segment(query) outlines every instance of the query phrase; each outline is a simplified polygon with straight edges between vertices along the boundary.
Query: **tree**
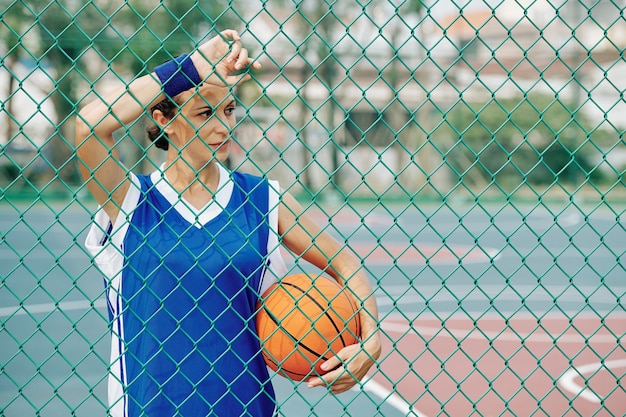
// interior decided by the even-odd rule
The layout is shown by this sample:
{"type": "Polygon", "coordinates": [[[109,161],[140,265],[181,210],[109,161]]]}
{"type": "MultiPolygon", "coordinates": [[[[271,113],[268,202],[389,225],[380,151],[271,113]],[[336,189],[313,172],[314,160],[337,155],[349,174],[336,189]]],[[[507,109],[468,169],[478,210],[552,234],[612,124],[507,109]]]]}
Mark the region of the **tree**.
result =
{"type": "MultiPolygon", "coordinates": [[[[28,56],[29,51],[23,44],[23,38],[30,29],[28,22],[28,13],[22,2],[13,2],[9,4],[5,1],[0,2],[2,13],[1,25],[4,29],[0,31],[0,42],[5,50],[2,59],[2,65],[8,76],[5,93],[6,99],[2,104],[2,111],[6,115],[3,124],[3,135],[7,143],[1,145],[3,159],[1,168],[9,182],[13,182],[17,178],[21,176],[26,180],[25,167],[19,166],[25,164],[12,154],[12,149],[16,147],[16,141],[20,128],[18,124],[19,116],[15,110],[14,99],[21,83],[16,76],[17,64],[24,56],[28,56]]],[[[31,155],[26,158],[31,160],[26,165],[31,165],[36,156],[31,155]]]]}
{"type": "Polygon", "coordinates": [[[512,99],[494,100],[484,103],[457,103],[446,115],[447,124],[436,132],[437,137],[456,138],[445,149],[446,160],[463,182],[470,184],[496,184],[501,188],[512,189],[524,183],[531,185],[572,184],[578,185],[592,176],[594,165],[592,155],[593,149],[598,150],[597,146],[604,141],[604,132],[593,129],[587,117],[573,107],[553,97],[542,95],[531,95],[512,99]]]}
{"type": "Polygon", "coordinates": [[[301,183],[304,188],[311,190],[313,183],[309,169],[312,159],[310,155],[311,149],[306,128],[309,123],[308,119],[310,112],[320,124],[324,125],[329,135],[327,142],[331,147],[331,166],[325,169],[333,185],[337,188],[338,178],[337,147],[333,140],[333,133],[335,129],[334,115],[336,106],[334,91],[336,60],[333,50],[337,19],[335,3],[315,2],[297,2],[294,17],[297,22],[295,26],[298,31],[298,39],[290,39],[297,44],[297,50],[302,63],[300,69],[301,84],[298,95],[300,110],[300,120],[295,123],[299,129],[298,136],[302,144],[302,160],[304,168],[301,174],[301,183]],[[308,97],[306,85],[315,78],[319,80],[328,92],[328,98],[325,102],[327,109],[325,117],[318,117],[319,108],[315,108],[308,97]]]}
{"type": "MultiPolygon", "coordinates": [[[[400,1],[395,6],[394,17],[396,21],[391,30],[390,44],[392,48],[387,75],[387,81],[394,95],[384,111],[388,114],[389,125],[395,137],[393,144],[397,155],[398,179],[397,183],[402,187],[412,188],[415,184],[416,175],[399,176],[405,171],[403,154],[408,151],[419,164],[422,170],[430,164],[430,154],[425,158],[421,157],[429,147],[424,147],[421,153],[417,152],[419,145],[427,140],[418,129],[413,129],[412,113],[402,101],[399,96],[404,81],[401,76],[400,64],[407,65],[402,62],[397,48],[404,42],[401,38],[402,29],[406,29],[406,16],[411,14],[421,17],[425,8],[423,1],[419,0],[400,1]],[[401,177],[405,181],[400,181],[401,177]]],[[[420,39],[425,39],[422,27],[419,23],[412,35],[420,39]]],[[[409,69],[405,72],[409,74],[418,70],[409,69]]],[[[417,114],[424,116],[426,112],[422,111],[417,114]]],[[[422,116],[420,122],[426,121],[422,116]]]]}
{"type": "MultiPolygon", "coordinates": [[[[345,40],[359,42],[350,35],[350,27],[355,21],[354,13],[358,11],[358,16],[366,15],[369,23],[375,22],[372,16],[377,10],[385,9],[393,15],[385,17],[385,23],[378,28],[378,36],[383,36],[382,32],[385,25],[390,31],[386,43],[392,48],[399,44],[400,28],[407,23],[399,16],[418,15],[422,14],[425,6],[421,0],[405,0],[407,1],[388,2],[376,1],[368,2],[366,6],[358,7],[348,3],[334,2],[298,2],[295,17],[298,21],[298,52],[303,61],[301,69],[301,77],[304,84],[316,78],[328,92],[328,96],[321,106],[312,109],[303,85],[301,92],[300,127],[308,124],[306,117],[312,112],[314,118],[319,114],[325,115],[317,120],[325,127],[329,137],[327,143],[330,147],[332,165],[326,168],[335,189],[340,189],[341,185],[339,155],[342,143],[337,134],[341,129],[336,118],[337,113],[347,114],[346,109],[336,110],[341,107],[339,96],[339,87],[343,80],[339,78],[339,72],[343,69],[350,69],[357,64],[361,56],[353,57],[354,48],[347,50],[339,45],[345,40]],[[323,105],[325,111],[319,112],[323,105]],[[356,63],[351,59],[357,58],[356,63]]],[[[386,82],[394,92],[392,100],[382,111],[389,113],[390,127],[394,130],[395,142],[400,143],[399,136],[407,122],[407,117],[401,120],[402,114],[409,115],[405,107],[399,102],[396,89],[400,87],[401,82],[397,51],[392,49],[388,63],[379,71],[385,71],[386,82]],[[397,107],[401,107],[400,118],[395,115],[397,107]]],[[[309,165],[311,161],[306,129],[301,128],[300,139],[303,144],[303,159],[305,167],[309,165]]],[[[303,173],[303,185],[309,188],[312,184],[306,169],[303,173]]],[[[359,46],[362,51],[369,46],[364,44],[359,46]]]]}

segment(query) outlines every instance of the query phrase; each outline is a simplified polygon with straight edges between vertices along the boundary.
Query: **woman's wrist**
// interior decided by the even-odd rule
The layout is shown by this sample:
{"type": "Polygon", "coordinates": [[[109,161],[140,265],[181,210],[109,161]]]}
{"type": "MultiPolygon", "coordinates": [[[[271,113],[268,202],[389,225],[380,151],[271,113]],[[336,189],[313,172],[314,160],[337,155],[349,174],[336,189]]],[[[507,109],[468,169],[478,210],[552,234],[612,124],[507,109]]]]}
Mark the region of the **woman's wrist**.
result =
{"type": "Polygon", "coordinates": [[[168,97],[172,98],[183,92],[202,84],[202,80],[192,60],[188,54],[184,54],[156,67],[154,71],[161,83],[164,92],[168,97]]]}

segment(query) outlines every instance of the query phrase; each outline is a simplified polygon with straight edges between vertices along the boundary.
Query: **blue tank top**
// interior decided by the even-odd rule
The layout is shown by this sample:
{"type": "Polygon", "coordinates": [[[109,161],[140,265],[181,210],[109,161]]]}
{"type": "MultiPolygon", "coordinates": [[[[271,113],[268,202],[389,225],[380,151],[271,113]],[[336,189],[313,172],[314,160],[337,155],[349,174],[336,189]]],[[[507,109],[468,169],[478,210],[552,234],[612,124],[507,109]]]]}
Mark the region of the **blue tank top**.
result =
{"type": "Polygon", "coordinates": [[[129,416],[221,416],[273,416],[275,411],[275,396],[255,331],[254,317],[259,288],[267,266],[268,218],[268,183],[262,178],[235,172],[231,174],[234,184],[231,199],[218,215],[203,225],[197,226],[184,219],[154,186],[149,176],[137,176],[141,184],[141,195],[123,242],[124,261],[121,284],[121,319],[117,328],[122,345],[126,408],[129,416]]]}

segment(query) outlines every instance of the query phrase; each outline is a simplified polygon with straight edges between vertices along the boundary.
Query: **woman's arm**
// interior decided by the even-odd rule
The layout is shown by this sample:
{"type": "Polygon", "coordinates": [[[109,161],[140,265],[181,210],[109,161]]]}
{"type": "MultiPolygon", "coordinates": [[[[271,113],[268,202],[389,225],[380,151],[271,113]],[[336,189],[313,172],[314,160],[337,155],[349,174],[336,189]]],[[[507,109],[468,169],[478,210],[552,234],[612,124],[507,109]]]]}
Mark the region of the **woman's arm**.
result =
{"type": "Polygon", "coordinates": [[[130,185],[130,180],[124,167],[120,161],[119,154],[113,134],[116,130],[140,117],[151,104],[163,98],[162,87],[156,78],[151,75],[146,75],[135,80],[126,87],[119,88],[109,94],[100,96],[81,110],[76,118],[76,151],[82,176],[87,182],[88,188],[98,203],[102,205],[109,218],[114,222],[120,210],[123,200],[130,185]]]}
{"type": "Polygon", "coordinates": [[[284,193],[279,210],[279,230],[283,244],[293,252],[327,273],[347,289],[360,307],[359,317],[361,325],[361,343],[343,348],[336,357],[331,358],[322,365],[322,369],[336,369],[319,378],[309,380],[308,387],[329,385],[333,393],[340,393],[348,390],[363,378],[380,355],[381,347],[378,329],[378,316],[377,305],[370,283],[359,262],[351,253],[317,225],[307,216],[302,214],[302,208],[289,193],[284,193]]]}

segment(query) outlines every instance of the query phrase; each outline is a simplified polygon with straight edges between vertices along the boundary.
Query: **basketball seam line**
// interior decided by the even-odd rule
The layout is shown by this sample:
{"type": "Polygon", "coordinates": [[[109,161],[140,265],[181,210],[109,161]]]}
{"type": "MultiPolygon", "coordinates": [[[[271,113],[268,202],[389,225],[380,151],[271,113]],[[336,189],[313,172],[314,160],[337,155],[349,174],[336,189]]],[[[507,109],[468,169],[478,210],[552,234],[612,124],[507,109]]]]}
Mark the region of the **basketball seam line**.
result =
{"type": "MultiPolygon", "coordinates": [[[[342,334],[342,330],[340,329],[326,310],[327,310],[324,306],[318,303],[316,299],[304,291],[303,289],[292,283],[284,282],[283,285],[286,285],[296,289],[299,291],[305,296],[311,300],[315,305],[319,307],[322,312],[327,318],[331,323],[341,340],[343,347],[346,347],[346,344],[342,334]]],[[[329,342],[331,341],[326,341],[329,342]]]]}
{"type": "Polygon", "coordinates": [[[263,306],[264,311],[268,314],[269,317],[274,323],[279,328],[286,334],[299,346],[300,346],[310,353],[325,360],[329,360],[326,357],[313,350],[305,344],[300,341],[288,331],[280,325],[279,320],[269,310],[266,306],[263,306]]]}

